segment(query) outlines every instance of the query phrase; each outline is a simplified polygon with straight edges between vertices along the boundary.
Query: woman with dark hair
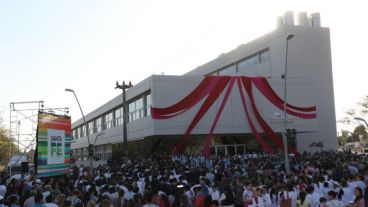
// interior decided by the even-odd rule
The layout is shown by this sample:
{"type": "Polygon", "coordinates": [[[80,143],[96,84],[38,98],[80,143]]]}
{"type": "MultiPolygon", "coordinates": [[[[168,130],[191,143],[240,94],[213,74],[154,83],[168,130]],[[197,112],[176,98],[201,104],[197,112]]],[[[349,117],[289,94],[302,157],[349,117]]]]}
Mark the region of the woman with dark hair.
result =
{"type": "Polygon", "coordinates": [[[223,206],[234,206],[234,195],[230,185],[226,185],[225,187],[224,185],[224,191],[221,195],[220,200],[220,205],[223,206]]]}
{"type": "Polygon", "coordinates": [[[298,206],[303,207],[310,207],[310,204],[308,200],[306,200],[306,194],[307,196],[306,192],[303,191],[299,193],[300,203],[300,205],[298,206]]]}
{"type": "Polygon", "coordinates": [[[354,190],[355,198],[354,203],[350,204],[349,207],[365,207],[365,204],[363,196],[362,189],[360,187],[356,187],[354,190]]]}

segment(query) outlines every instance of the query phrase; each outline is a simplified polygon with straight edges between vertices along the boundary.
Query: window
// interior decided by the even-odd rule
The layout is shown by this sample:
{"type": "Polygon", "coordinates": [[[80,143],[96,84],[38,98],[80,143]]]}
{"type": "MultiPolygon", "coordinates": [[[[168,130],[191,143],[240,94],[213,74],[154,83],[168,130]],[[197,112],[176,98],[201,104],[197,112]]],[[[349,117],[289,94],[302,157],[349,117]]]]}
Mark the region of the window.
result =
{"type": "Polygon", "coordinates": [[[253,55],[238,63],[240,64],[238,65],[240,69],[241,68],[250,67],[250,66],[258,64],[258,55],[256,54],[254,55],[253,55]]]}
{"type": "Polygon", "coordinates": [[[123,114],[123,107],[121,107],[115,110],[115,126],[119,126],[123,124],[124,119],[123,114]]]}
{"type": "Polygon", "coordinates": [[[94,132],[94,121],[90,121],[89,123],[88,121],[88,131],[89,135],[93,134],[94,132]]]}
{"type": "Polygon", "coordinates": [[[82,131],[81,127],[78,127],[77,130],[78,136],[77,134],[78,138],[82,138],[83,136],[82,135],[82,131]]]}
{"type": "Polygon", "coordinates": [[[129,122],[133,121],[134,119],[135,121],[135,112],[134,114],[135,110],[135,102],[133,102],[129,104],[129,122]]]}
{"type": "Polygon", "coordinates": [[[147,94],[149,95],[146,95],[146,108],[145,106],[146,110],[146,116],[150,116],[151,114],[151,94],[147,94]]]}
{"type": "Polygon", "coordinates": [[[86,126],[87,125],[82,125],[81,128],[81,136],[79,137],[83,137],[86,136],[86,131],[87,133],[86,126]]]}
{"type": "Polygon", "coordinates": [[[109,129],[113,127],[113,112],[111,112],[107,114],[104,116],[104,129],[109,129]]]}
{"type": "Polygon", "coordinates": [[[144,117],[143,97],[138,99],[130,103],[129,104],[129,121],[133,121],[144,117]]]}
{"type": "Polygon", "coordinates": [[[77,128],[76,128],[74,129],[73,130],[73,139],[77,139],[78,138],[77,135],[77,128]]]}
{"type": "Polygon", "coordinates": [[[237,71],[236,70],[236,66],[234,65],[232,65],[223,69],[219,70],[218,74],[221,75],[235,75],[237,71]]]}
{"type": "Polygon", "coordinates": [[[102,118],[100,117],[95,120],[96,130],[95,132],[101,132],[102,130],[102,118]]]}
{"type": "Polygon", "coordinates": [[[270,53],[268,49],[266,50],[265,50],[261,52],[260,53],[260,63],[266,62],[270,60],[270,53]]]}
{"type": "Polygon", "coordinates": [[[139,119],[144,117],[144,109],[143,98],[141,98],[137,100],[136,103],[136,118],[139,119]]]}

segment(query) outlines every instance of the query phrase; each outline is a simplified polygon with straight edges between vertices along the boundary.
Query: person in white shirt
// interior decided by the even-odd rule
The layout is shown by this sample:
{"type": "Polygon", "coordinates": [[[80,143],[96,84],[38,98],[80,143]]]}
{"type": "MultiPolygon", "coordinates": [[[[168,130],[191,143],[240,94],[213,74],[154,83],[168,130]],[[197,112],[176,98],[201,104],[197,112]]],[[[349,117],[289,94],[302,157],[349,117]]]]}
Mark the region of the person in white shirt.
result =
{"type": "Polygon", "coordinates": [[[0,185],[0,195],[4,197],[7,191],[7,190],[6,186],[2,183],[0,185]]]}
{"type": "Polygon", "coordinates": [[[220,190],[219,192],[217,184],[213,184],[211,190],[210,189],[211,194],[210,194],[213,202],[214,201],[218,201],[219,203],[220,197],[220,190]]]}
{"type": "Polygon", "coordinates": [[[298,198],[298,193],[296,191],[295,192],[291,186],[290,188],[289,188],[287,193],[289,198],[291,198],[291,205],[292,207],[296,207],[298,198]]]}
{"type": "Polygon", "coordinates": [[[264,188],[266,187],[262,188],[262,196],[263,202],[265,207],[271,207],[272,204],[271,197],[266,188],[264,188]]]}
{"type": "Polygon", "coordinates": [[[255,207],[265,207],[263,200],[261,194],[262,196],[262,192],[260,188],[255,189],[257,190],[253,190],[253,195],[252,202],[250,206],[255,207]]]}
{"type": "Polygon", "coordinates": [[[313,187],[307,187],[306,191],[307,193],[306,197],[305,198],[305,199],[309,204],[311,207],[315,207],[318,203],[318,202],[315,198],[315,196],[313,196],[314,191],[313,187]]]}
{"type": "Polygon", "coordinates": [[[344,207],[345,205],[344,203],[336,198],[336,192],[334,191],[329,191],[328,193],[327,200],[328,198],[327,205],[329,207],[344,207]]]}
{"type": "Polygon", "coordinates": [[[252,202],[253,193],[252,190],[252,185],[250,184],[247,186],[246,187],[243,193],[243,202],[246,204],[248,204],[252,202]]]}
{"type": "Polygon", "coordinates": [[[342,179],[341,182],[341,188],[339,192],[339,197],[341,197],[341,201],[346,205],[347,205],[352,201],[354,200],[354,192],[348,185],[346,180],[342,179]]]}

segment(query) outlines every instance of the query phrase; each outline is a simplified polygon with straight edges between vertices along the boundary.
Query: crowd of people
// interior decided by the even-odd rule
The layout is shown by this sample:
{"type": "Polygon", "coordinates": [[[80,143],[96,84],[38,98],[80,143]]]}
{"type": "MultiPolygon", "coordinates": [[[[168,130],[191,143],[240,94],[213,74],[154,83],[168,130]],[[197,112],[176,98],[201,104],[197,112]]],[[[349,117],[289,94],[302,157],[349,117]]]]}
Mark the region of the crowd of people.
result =
{"type": "Polygon", "coordinates": [[[28,207],[36,207],[40,206],[59,207],[71,206],[78,207],[92,207],[97,206],[110,207],[215,207],[220,206],[251,207],[365,207],[367,202],[368,164],[367,156],[344,152],[331,152],[333,151],[290,157],[290,173],[285,172],[282,154],[278,155],[258,154],[247,154],[232,156],[212,156],[210,160],[202,156],[192,156],[183,154],[170,156],[153,156],[149,158],[129,160],[120,165],[114,162],[96,168],[92,170],[82,166],[72,166],[68,175],[47,178],[11,179],[7,177],[2,178],[0,186],[0,207],[6,206],[15,207],[21,206],[28,207]]]}

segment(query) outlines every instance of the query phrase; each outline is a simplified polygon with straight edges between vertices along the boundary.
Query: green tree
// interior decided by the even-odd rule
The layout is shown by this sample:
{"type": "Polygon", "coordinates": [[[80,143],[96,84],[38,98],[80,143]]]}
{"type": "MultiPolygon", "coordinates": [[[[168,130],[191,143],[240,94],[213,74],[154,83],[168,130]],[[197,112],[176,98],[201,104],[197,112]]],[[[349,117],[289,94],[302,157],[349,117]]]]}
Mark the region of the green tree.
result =
{"type": "MultiPolygon", "coordinates": [[[[10,158],[10,135],[9,130],[7,130],[3,124],[2,118],[0,117],[0,157],[0,165],[4,166],[5,165],[6,165],[10,158]]],[[[11,145],[13,154],[17,153],[17,147],[12,141],[11,145]]]]}

